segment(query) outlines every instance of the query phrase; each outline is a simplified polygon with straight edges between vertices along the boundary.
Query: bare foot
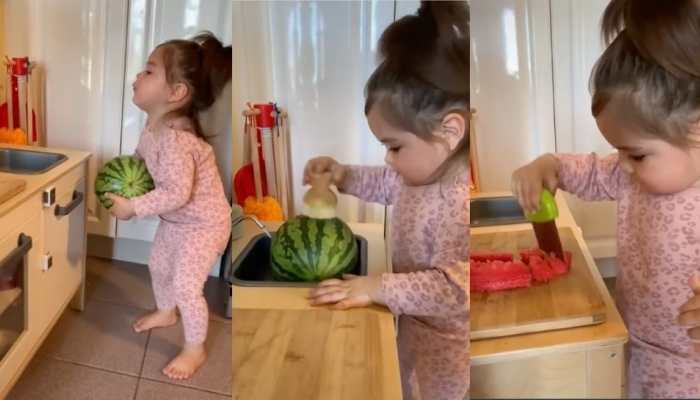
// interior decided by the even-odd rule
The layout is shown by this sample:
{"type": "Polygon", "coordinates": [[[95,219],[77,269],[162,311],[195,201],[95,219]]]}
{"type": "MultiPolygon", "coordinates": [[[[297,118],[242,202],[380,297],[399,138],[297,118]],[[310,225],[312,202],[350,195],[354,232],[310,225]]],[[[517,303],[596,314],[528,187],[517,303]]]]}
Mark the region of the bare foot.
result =
{"type": "Polygon", "coordinates": [[[182,380],[183,379],[189,379],[205,361],[207,357],[203,344],[199,344],[195,345],[185,344],[181,352],[173,359],[169,363],[161,372],[172,379],[182,380]]]}
{"type": "Polygon", "coordinates": [[[149,330],[153,328],[170,326],[176,323],[178,318],[177,319],[176,308],[171,310],[157,310],[151,313],[142,316],[132,325],[135,332],[140,332],[149,330]]]}

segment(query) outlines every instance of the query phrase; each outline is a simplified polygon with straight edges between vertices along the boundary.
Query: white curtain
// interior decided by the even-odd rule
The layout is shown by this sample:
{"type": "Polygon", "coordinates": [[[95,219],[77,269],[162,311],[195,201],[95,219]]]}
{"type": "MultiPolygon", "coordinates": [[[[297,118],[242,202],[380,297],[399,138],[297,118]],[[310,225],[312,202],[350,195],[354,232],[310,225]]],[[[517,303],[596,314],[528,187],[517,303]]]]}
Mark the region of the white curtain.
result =
{"type": "MultiPolygon", "coordinates": [[[[276,102],[289,113],[291,146],[291,174],[295,211],[300,209],[303,195],[307,188],[302,186],[302,172],[307,160],[319,155],[329,155],[343,163],[370,165],[383,165],[384,149],[368,128],[364,114],[364,85],[376,65],[376,45],[381,32],[394,20],[395,6],[393,1],[362,1],[234,2],[233,19],[233,45],[234,171],[243,165],[247,154],[243,139],[241,114],[247,102],[276,102]]],[[[349,222],[383,223],[385,207],[362,202],[354,197],[339,195],[338,216],[349,222]]]]}

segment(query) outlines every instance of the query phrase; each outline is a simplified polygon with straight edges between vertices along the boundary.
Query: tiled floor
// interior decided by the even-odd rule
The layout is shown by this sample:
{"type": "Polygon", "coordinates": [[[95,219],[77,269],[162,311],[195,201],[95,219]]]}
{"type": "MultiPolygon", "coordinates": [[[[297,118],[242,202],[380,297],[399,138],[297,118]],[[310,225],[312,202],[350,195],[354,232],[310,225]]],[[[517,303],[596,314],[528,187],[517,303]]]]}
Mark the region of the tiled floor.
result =
{"type": "Polygon", "coordinates": [[[111,260],[88,258],[87,270],[86,305],[84,313],[67,309],[7,398],[13,400],[49,399],[54,400],[177,400],[222,400],[231,398],[231,322],[223,317],[228,291],[226,284],[215,278],[210,278],[205,287],[205,294],[210,307],[210,320],[207,344],[208,360],[192,379],[185,381],[172,381],[160,372],[168,360],[177,354],[182,340],[181,324],[136,335],[130,327],[135,317],[155,307],[146,266],[111,260]]]}

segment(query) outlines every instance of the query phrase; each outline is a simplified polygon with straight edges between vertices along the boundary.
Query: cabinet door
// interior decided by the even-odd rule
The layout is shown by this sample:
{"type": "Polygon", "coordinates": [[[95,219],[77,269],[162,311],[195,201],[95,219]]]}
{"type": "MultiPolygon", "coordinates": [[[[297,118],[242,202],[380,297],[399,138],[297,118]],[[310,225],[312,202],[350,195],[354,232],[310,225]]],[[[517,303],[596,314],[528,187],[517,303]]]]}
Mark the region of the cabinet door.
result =
{"type": "Polygon", "coordinates": [[[85,194],[85,178],[80,174],[76,175],[72,174],[60,180],[54,187],[56,202],[51,207],[45,208],[43,212],[45,231],[44,258],[44,266],[42,275],[40,280],[45,302],[46,323],[51,324],[58,313],[63,310],[66,304],[76,292],[80,285],[84,275],[86,237],[85,228],[85,208],[83,199],[85,194]]]}
{"type": "Polygon", "coordinates": [[[20,257],[20,263],[10,262],[18,267],[18,277],[15,288],[4,287],[0,292],[0,366],[0,398],[5,398],[5,394],[22,371],[33,354],[36,342],[40,335],[38,318],[41,310],[41,293],[36,284],[39,260],[41,255],[40,204],[38,197],[35,197],[10,214],[0,218],[0,226],[14,226],[0,240],[0,258],[8,265],[12,254],[20,257]]]}

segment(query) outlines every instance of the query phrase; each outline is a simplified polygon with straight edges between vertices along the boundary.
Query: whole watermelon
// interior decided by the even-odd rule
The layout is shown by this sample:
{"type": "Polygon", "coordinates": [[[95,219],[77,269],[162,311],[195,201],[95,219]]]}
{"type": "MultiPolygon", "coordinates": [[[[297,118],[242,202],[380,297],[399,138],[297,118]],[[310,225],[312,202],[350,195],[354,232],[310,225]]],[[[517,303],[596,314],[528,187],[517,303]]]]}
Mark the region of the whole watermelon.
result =
{"type": "Polygon", "coordinates": [[[272,240],[271,249],[271,260],[273,276],[278,280],[287,281],[319,281],[338,276],[351,270],[355,264],[358,256],[358,248],[356,240],[350,228],[341,220],[337,218],[319,219],[301,215],[286,222],[280,227],[272,240]]]}
{"type": "Polygon", "coordinates": [[[111,192],[126,198],[130,198],[142,195],[154,189],[154,183],[144,161],[138,158],[126,155],[117,157],[106,163],[98,173],[95,182],[95,192],[98,198],[105,208],[110,208],[112,205],[112,201],[105,197],[105,193],[111,192]]]}

